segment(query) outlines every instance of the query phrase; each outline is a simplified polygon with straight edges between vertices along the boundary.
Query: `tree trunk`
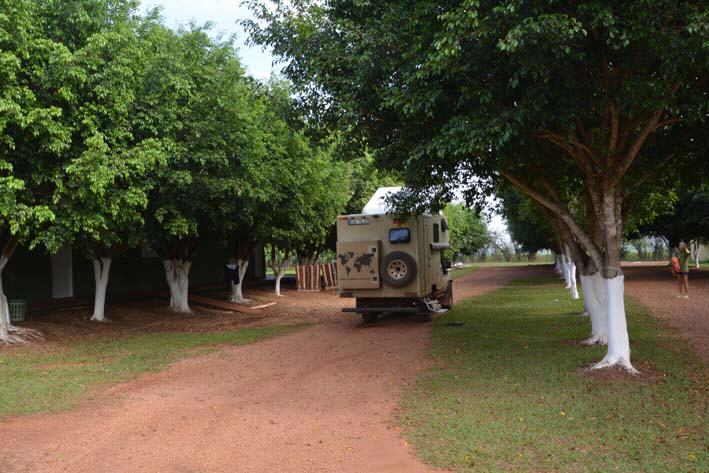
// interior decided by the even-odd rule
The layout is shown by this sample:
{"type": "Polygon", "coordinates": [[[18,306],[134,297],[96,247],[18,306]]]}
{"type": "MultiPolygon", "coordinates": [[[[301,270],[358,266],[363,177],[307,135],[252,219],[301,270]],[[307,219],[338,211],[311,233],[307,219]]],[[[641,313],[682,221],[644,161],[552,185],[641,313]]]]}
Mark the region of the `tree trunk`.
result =
{"type": "Polygon", "coordinates": [[[564,279],[566,281],[568,276],[567,271],[567,266],[566,257],[563,253],[560,256],[560,273],[559,275],[560,279],[564,279]]]}
{"type": "Polygon", "coordinates": [[[107,287],[109,278],[109,274],[112,261],[111,257],[103,257],[99,258],[93,258],[93,262],[95,281],[95,298],[94,309],[91,321],[106,322],[109,320],[105,318],[105,304],[107,287]]]}
{"type": "Polygon", "coordinates": [[[188,298],[189,296],[189,272],[191,265],[191,261],[174,258],[163,261],[164,265],[167,283],[170,291],[170,301],[169,310],[180,313],[190,313],[188,298]]]}
{"type": "MultiPolygon", "coordinates": [[[[0,269],[0,341],[7,343],[21,343],[25,341],[13,333],[14,326],[12,325],[10,320],[9,305],[2,286],[2,272],[0,269]]],[[[0,265],[4,266],[6,262],[4,264],[0,258],[0,265]]]]}
{"type": "Polygon", "coordinates": [[[281,280],[286,271],[282,270],[281,270],[277,273],[275,283],[275,294],[278,296],[282,296],[280,289],[281,285],[281,280]]]}
{"type": "Polygon", "coordinates": [[[569,279],[569,287],[571,294],[573,300],[579,299],[579,295],[577,286],[576,275],[576,266],[572,259],[568,265],[569,279]]]}
{"type": "Polygon", "coordinates": [[[564,268],[565,272],[564,275],[565,284],[565,288],[571,290],[572,284],[572,278],[571,274],[573,262],[567,255],[564,256],[565,260],[564,268]]]}
{"type": "Polygon", "coordinates": [[[24,343],[31,340],[42,340],[45,338],[36,330],[19,327],[12,325],[10,318],[9,304],[2,285],[2,274],[17,243],[17,241],[7,243],[0,259],[0,343],[11,344],[17,344],[24,343]]]}
{"type": "Polygon", "coordinates": [[[698,270],[701,267],[700,262],[700,252],[701,246],[698,240],[694,242],[695,252],[695,266],[698,270]]]}
{"type": "Polygon", "coordinates": [[[239,269],[239,283],[237,284],[231,283],[231,294],[230,301],[236,303],[245,303],[250,301],[244,298],[242,290],[243,284],[244,279],[246,274],[249,263],[249,258],[237,260],[237,264],[239,269]]]}
{"type": "Polygon", "coordinates": [[[554,268],[557,274],[561,275],[562,274],[561,261],[561,256],[557,254],[556,256],[555,254],[555,268],[554,268]]]}
{"type": "Polygon", "coordinates": [[[276,278],[275,283],[275,293],[277,296],[281,296],[280,287],[281,280],[284,274],[288,264],[289,254],[288,250],[284,251],[283,258],[279,260],[278,254],[277,250],[276,245],[272,244],[271,247],[270,267],[274,274],[276,278]]]}
{"type": "Polygon", "coordinates": [[[604,309],[604,303],[602,279],[597,272],[592,275],[580,275],[582,292],[584,297],[584,305],[591,321],[591,337],[583,341],[582,344],[587,345],[592,345],[596,344],[607,345],[607,318],[604,309]]]}
{"type": "Polygon", "coordinates": [[[604,308],[606,312],[608,328],[608,350],[606,356],[598,363],[593,366],[593,370],[613,366],[620,366],[632,373],[637,372],[630,363],[630,352],[629,341],[624,303],[624,276],[620,275],[613,278],[603,278],[602,282],[605,292],[605,300],[604,308]]]}

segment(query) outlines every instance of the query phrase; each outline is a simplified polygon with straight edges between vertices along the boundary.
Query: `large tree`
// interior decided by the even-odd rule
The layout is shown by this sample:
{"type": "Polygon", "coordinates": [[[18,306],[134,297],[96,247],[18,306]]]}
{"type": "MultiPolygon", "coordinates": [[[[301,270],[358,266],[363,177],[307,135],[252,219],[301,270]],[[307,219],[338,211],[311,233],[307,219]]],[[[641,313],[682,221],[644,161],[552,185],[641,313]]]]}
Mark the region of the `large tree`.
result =
{"type": "Polygon", "coordinates": [[[291,258],[296,256],[299,264],[312,264],[325,247],[327,238],[338,214],[343,212],[352,195],[351,180],[354,166],[335,158],[335,153],[338,148],[336,140],[326,137],[317,142],[310,140],[306,133],[306,122],[297,110],[288,85],[271,81],[269,95],[270,107],[267,145],[271,169],[269,183],[274,195],[264,213],[259,217],[268,228],[263,240],[269,244],[271,253],[269,262],[276,278],[276,294],[280,296],[280,281],[291,258]]]}
{"type": "Polygon", "coordinates": [[[435,193],[438,201],[451,196],[455,187],[466,186],[472,191],[482,184],[504,178],[535,201],[568,245],[584,272],[597,278],[603,294],[600,304],[608,329],[608,353],[596,368],[619,365],[633,372],[624,307],[620,254],[624,224],[634,205],[642,204],[658,172],[675,173],[692,161],[705,160],[700,131],[706,126],[709,35],[707,8],[697,2],[667,0],[510,2],[463,0],[450,2],[333,0],[325,3],[313,1],[277,2],[271,7],[251,2],[261,23],[249,22],[253,40],[270,45],[285,62],[284,70],[323,121],[344,123],[356,138],[364,135],[382,163],[405,170],[409,187],[435,193]]]}
{"type": "MultiPolygon", "coordinates": [[[[132,10],[127,10],[119,17],[114,15],[111,23],[100,25],[104,29],[92,33],[81,48],[74,52],[75,73],[70,84],[76,103],[66,113],[73,130],[71,145],[66,151],[67,159],[54,199],[57,215],[54,230],[65,234],[65,240],[70,241],[93,262],[95,285],[94,309],[91,320],[105,322],[105,301],[111,263],[116,254],[128,248],[139,246],[144,239],[144,215],[155,172],[164,158],[160,141],[147,136],[136,138],[138,111],[143,107],[141,93],[147,59],[138,29],[146,27],[131,15],[132,10]]],[[[68,35],[75,36],[73,23],[60,23],[52,26],[54,34],[61,38],[68,35]],[[61,28],[71,30],[64,35],[61,28]]],[[[108,14],[92,10],[97,19],[108,14]]],[[[75,11],[72,17],[81,15],[75,11]]]]}
{"type": "Polygon", "coordinates": [[[49,223],[55,219],[52,202],[62,164],[62,153],[67,149],[70,139],[70,127],[62,115],[72,101],[71,90],[65,86],[74,69],[71,52],[63,45],[46,37],[42,29],[42,18],[38,11],[37,2],[25,0],[0,0],[0,239],[0,342],[14,343],[36,336],[36,332],[14,326],[10,323],[8,304],[1,283],[2,272],[18,246],[24,244],[30,248],[43,247],[51,251],[57,249],[61,242],[60,236],[49,230],[49,223]]]}
{"type": "Polygon", "coordinates": [[[166,149],[166,164],[158,174],[149,199],[147,224],[151,246],[161,254],[170,293],[170,310],[189,313],[188,293],[189,271],[201,240],[222,239],[229,224],[224,217],[230,213],[236,198],[243,190],[244,182],[236,167],[244,155],[250,153],[254,139],[250,102],[252,89],[245,77],[232,42],[212,40],[205,29],[195,27],[175,32],[163,27],[155,29],[144,39],[150,43],[148,67],[143,94],[143,108],[138,111],[138,138],[149,137],[161,140],[166,149]]]}

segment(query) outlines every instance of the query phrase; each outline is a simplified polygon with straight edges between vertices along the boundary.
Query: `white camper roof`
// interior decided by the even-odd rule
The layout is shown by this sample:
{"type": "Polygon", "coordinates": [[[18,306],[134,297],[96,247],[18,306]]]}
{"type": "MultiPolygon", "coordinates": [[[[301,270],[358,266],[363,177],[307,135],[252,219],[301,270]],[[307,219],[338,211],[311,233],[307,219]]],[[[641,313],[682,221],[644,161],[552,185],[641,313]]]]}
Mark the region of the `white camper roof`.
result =
{"type": "Polygon", "coordinates": [[[362,210],[362,214],[369,215],[380,215],[388,213],[391,210],[384,200],[389,196],[398,192],[403,188],[399,186],[397,187],[379,187],[377,190],[369,200],[362,210]]]}

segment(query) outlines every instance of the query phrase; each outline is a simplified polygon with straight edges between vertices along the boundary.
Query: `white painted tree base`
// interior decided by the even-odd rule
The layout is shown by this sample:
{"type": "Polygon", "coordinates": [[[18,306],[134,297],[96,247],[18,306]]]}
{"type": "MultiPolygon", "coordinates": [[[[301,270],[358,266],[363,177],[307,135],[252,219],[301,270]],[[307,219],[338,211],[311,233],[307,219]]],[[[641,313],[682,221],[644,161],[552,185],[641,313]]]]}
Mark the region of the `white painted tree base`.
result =
{"type": "Polygon", "coordinates": [[[584,304],[591,322],[591,337],[581,342],[584,345],[607,345],[607,323],[602,301],[606,299],[601,293],[603,289],[602,279],[598,273],[591,275],[580,275],[582,293],[584,297],[584,304]],[[595,289],[598,284],[598,291],[595,289]]]}
{"type": "Polygon", "coordinates": [[[105,258],[94,258],[93,262],[95,281],[95,297],[94,310],[90,320],[95,322],[106,323],[110,321],[105,316],[105,304],[107,287],[112,259],[104,257],[105,258]]]}
{"type": "Polygon", "coordinates": [[[282,297],[281,290],[281,280],[284,274],[284,272],[279,272],[276,277],[275,286],[275,292],[276,296],[282,297]]]}
{"type": "Polygon", "coordinates": [[[32,329],[15,326],[11,323],[9,307],[7,298],[4,293],[2,282],[2,273],[9,260],[5,255],[0,256],[0,343],[5,344],[20,344],[32,341],[42,341],[46,339],[39,331],[32,329]]]}
{"type": "Polygon", "coordinates": [[[572,262],[568,265],[569,279],[569,288],[571,295],[572,299],[576,300],[579,299],[579,294],[577,286],[576,277],[576,265],[572,262]]]}
{"type": "Polygon", "coordinates": [[[605,298],[603,306],[606,313],[608,332],[608,350],[606,356],[598,363],[592,366],[592,369],[600,369],[610,367],[620,367],[632,374],[637,374],[638,372],[632,365],[630,361],[630,350],[626,316],[624,306],[624,276],[621,275],[611,279],[602,279],[602,285],[605,292],[605,298]]]}
{"type": "Polygon", "coordinates": [[[170,292],[170,302],[168,310],[179,313],[192,313],[189,304],[189,271],[192,263],[188,260],[171,259],[163,261],[166,275],[166,279],[170,292]]]}
{"type": "Polygon", "coordinates": [[[234,303],[243,304],[250,302],[252,300],[244,298],[242,290],[242,284],[244,280],[247,270],[249,263],[249,260],[238,260],[237,264],[239,268],[239,284],[231,284],[231,295],[229,300],[234,303]]]}
{"type": "Polygon", "coordinates": [[[567,275],[566,260],[564,255],[561,255],[560,263],[560,267],[559,278],[562,279],[566,281],[568,276],[567,275]]]}

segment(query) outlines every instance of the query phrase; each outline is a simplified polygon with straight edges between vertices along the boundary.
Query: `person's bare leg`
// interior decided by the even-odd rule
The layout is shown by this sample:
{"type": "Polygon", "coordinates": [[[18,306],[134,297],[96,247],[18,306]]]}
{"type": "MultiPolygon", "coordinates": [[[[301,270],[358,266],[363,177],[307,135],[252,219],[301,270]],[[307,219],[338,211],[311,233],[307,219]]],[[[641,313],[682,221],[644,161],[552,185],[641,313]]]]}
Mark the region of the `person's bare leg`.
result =
{"type": "Polygon", "coordinates": [[[683,278],[684,291],[685,297],[688,297],[688,274],[686,274],[682,276],[683,278]]]}
{"type": "Polygon", "coordinates": [[[677,276],[678,283],[678,287],[679,293],[677,296],[678,298],[683,296],[683,276],[679,274],[677,276]]]}

